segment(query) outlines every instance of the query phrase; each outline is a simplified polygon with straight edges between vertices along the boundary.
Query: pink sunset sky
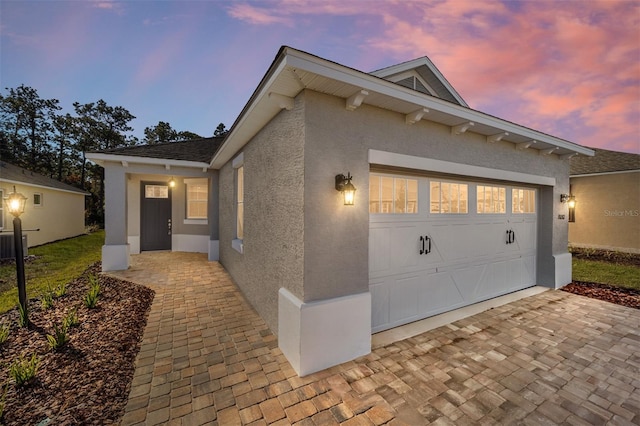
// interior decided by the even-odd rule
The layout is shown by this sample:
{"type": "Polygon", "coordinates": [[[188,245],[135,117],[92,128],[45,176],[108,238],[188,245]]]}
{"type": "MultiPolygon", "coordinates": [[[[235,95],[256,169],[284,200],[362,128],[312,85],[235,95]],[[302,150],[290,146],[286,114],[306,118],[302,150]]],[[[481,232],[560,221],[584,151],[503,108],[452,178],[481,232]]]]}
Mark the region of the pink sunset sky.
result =
{"type": "Polygon", "coordinates": [[[584,1],[383,0],[165,1],[4,1],[0,2],[0,79],[3,89],[24,84],[37,89],[40,97],[60,99],[65,112],[72,112],[72,102],[88,103],[103,99],[110,105],[126,107],[135,117],[133,134],[142,139],[144,128],[166,120],[176,129],[210,136],[220,121],[229,129],[283,44],[367,72],[423,56],[429,57],[472,108],[585,146],[640,153],[640,1],[584,1]]]}

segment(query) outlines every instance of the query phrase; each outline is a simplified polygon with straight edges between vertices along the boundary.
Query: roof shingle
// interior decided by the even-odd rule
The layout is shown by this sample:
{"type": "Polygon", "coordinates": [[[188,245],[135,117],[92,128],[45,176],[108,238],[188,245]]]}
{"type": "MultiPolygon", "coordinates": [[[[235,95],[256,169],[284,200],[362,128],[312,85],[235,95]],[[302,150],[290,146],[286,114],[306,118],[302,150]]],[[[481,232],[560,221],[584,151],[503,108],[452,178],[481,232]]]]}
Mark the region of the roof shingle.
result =
{"type": "Polygon", "coordinates": [[[84,194],[88,194],[89,193],[83,190],[48,177],[13,165],[5,162],[0,162],[0,180],[5,181],[20,182],[26,184],[47,187],[84,194]]]}
{"type": "Polygon", "coordinates": [[[211,137],[184,141],[180,141],[157,144],[132,146],[100,151],[100,153],[128,156],[187,161],[202,162],[209,163],[225,137],[211,137]]]}
{"type": "Polygon", "coordinates": [[[619,152],[596,148],[589,148],[594,150],[596,154],[592,157],[584,156],[577,156],[570,159],[570,176],[579,175],[603,173],[636,170],[640,170],[640,155],[631,153],[619,152]]]}

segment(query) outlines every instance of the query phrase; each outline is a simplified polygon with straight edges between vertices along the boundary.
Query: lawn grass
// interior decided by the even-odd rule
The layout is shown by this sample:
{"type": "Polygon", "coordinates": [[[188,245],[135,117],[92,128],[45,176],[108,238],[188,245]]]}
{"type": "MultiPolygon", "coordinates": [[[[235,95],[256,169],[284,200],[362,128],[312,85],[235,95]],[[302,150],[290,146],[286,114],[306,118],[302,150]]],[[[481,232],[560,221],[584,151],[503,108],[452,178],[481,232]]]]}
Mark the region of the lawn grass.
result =
{"type": "MultiPolygon", "coordinates": [[[[47,244],[29,249],[29,254],[37,257],[25,263],[25,275],[27,287],[27,295],[29,299],[38,297],[49,288],[54,289],[61,284],[66,284],[82,274],[88,266],[101,259],[101,248],[104,243],[104,231],[100,230],[94,233],[47,244]]],[[[4,313],[17,305],[18,301],[16,278],[16,266],[14,262],[0,266],[0,313],[4,313]]]]}
{"type": "Polygon", "coordinates": [[[578,259],[574,257],[572,263],[573,268],[572,273],[572,277],[574,281],[592,282],[596,283],[607,284],[618,287],[635,289],[640,290],[640,267],[631,265],[626,265],[592,260],[578,259]]]}

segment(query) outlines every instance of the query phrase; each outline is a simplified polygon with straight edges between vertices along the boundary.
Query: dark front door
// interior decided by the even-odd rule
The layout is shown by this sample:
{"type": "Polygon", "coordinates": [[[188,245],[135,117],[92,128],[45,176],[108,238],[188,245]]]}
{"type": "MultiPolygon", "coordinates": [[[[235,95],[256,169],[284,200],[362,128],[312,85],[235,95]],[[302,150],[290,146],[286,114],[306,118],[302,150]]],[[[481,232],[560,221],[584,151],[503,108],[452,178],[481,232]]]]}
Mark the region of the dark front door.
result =
{"type": "Polygon", "coordinates": [[[143,182],[141,184],[141,236],[140,245],[141,251],[160,250],[171,250],[171,192],[169,187],[166,182],[143,182]]]}

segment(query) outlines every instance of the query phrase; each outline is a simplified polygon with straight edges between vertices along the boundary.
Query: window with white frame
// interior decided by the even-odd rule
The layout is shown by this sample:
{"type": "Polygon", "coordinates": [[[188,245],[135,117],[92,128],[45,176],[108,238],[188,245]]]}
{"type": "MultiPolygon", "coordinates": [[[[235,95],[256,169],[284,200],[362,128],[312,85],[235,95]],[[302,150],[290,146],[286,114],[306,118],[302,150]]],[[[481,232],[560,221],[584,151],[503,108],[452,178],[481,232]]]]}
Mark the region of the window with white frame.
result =
{"type": "Polygon", "coordinates": [[[531,214],[536,212],[536,204],[535,206],[536,193],[535,189],[512,188],[512,213],[517,214],[531,214]]]}
{"type": "Polygon", "coordinates": [[[208,216],[208,179],[204,178],[200,178],[196,179],[184,179],[186,190],[186,219],[195,219],[206,220],[208,216]]]}
{"type": "Polygon", "coordinates": [[[386,176],[371,174],[369,185],[369,213],[375,213],[414,214],[418,213],[418,180],[409,178],[386,176]]]}
{"type": "Polygon", "coordinates": [[[432,180],[430,183],[430,213],[435,214],[468,214],[468,185],[464,183],[441,181],[436,181],[432,180]]]}
{"type": "Polygon", "coordinates": [[[33,201],[34,207],[42,207],[43,203],[43,194],[41,193],[34,193],[33,196],[33,201]]]}
{"type": "Polygon", "coordinates": [[[502,187],[482,185],[477,185],[476,193],[477,195],[477,213],[482,214],[506,214],[506,188],[502,187]]]}

